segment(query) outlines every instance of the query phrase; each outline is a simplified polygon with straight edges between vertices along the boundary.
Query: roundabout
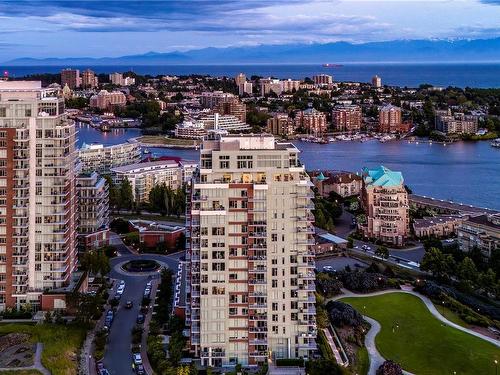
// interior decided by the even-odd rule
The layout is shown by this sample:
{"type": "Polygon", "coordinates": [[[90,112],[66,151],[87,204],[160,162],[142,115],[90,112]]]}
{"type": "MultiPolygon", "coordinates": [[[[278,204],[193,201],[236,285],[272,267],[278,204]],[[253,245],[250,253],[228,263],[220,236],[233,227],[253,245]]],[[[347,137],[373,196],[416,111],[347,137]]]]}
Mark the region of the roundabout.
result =
{"type": "Polygon", "coordinates": [[[150,259],[135,259],[126,262],[120,266],[123,271],[133,273],[145,273],[157,271],[161,266],[157,261],[150,259]]]}

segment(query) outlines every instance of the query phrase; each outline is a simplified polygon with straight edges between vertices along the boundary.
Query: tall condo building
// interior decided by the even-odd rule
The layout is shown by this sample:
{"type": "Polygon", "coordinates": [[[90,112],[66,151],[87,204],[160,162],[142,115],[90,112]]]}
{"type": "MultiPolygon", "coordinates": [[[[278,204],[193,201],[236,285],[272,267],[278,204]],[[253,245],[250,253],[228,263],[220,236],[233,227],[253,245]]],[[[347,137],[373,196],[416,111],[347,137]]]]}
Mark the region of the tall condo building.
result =
{"type": "Polygon", "coordinates": [[[238,86],[245,83],[246,81],[246,75],[243,73],[239,73],[235,78],[235,84],[238,86]]]}
{"type": "Polygon", "coordinates": [[[202,143],[199,174],[193,176],[187,211],[187,306],[186,315],[191,334],[190,339],[192,349],[205,366],[221,366],[239,364],[252,366],[266,363],[268,358],[309,358],[316,348],[315,291],[314,254],[310,248],[314,243],[311,182],[298,158],[299,151],[292,143],[277,143],[272,135],[222,135],[210,134],[202,143]]]}
{"type": "Polygon", "coordinates": [[[66,84],[72,90],[73,90],[80,87],[81,85],[80,71],[77,69],[72,69],[66,68],[68,69],[63,69],[61,72],[61,85],[63,88],[66,84]]]}
{"type": "Polygon", "coordinates": [[[372,77],[372,86],[377,87],[375,88],[380,88],[382,86],[382,82],[381,78],[377,75],[376,75],[372,77]]]}
{"type": "Polygon", "coordinates": [[[31,303],[35,308],[39,306],[43,292],[68,285],[76,265],[76,221],[77,199],[75,189],[75,127],[73,122],[68,120],[64,112],[64,99],[57,96],[57,91],[41,88],[41,82],[29,81],[0,81],[0,306],[0,310],[9,307],[18,307],[25,303],[31,303]]]}
{"type": "Polygon", "coordinates": [[[81,83],[83,88],[92,88],[97,87],[98,83],[98,81],[97,77],[93,71],[89,69],[88,69],[82,72],[82,79],[81,83]]]}
{"type": "Polygon", "coordinates": [[[404,185],[404,180],[401,172],[392,171],[383,166],[373,169],[364,168],[363,172],[362,203],[366,213],[366,221],[359,225],[365,237],[376,239],[388,243],[396,245],[403,245],[409,234],[409,215],[408,194],[404,185]]]}

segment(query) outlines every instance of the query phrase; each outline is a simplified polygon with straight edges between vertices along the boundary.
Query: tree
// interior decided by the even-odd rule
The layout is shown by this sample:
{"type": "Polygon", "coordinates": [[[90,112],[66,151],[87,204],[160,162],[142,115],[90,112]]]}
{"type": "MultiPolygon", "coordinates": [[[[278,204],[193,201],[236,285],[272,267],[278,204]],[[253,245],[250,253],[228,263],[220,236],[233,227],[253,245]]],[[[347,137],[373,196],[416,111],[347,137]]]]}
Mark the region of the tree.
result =
{"type": "Polygon", "coordinates": [[[485,290],[490,292],[494,292],[495,288],[496,279],[496,275],[494,271],[490,268],[488,270],[479,274],[478,281],[479,286],[485,290]]]}
{"type": "Polygon", "coordinates": [[[120,187],[119,194],[120,200],[118,205],[120,208],[124,208],[130,210],[133,208],[134,202],[132,187],[130,182],[127,177],[121,182],[120,187]]]}
{"type": "Polygon", "coordinates": [[[462,260],[462,261],[458,266],[457,271],[457,275],[460,280],[460,284],[464,289],[468,291],[472,290],[478,278],[478,272],[476,266],[472,260],[468,256],[462,260]]]}
{"type": "Polygon", "coordinates": [[[447,279],[453,271],[455,267],[455,262],[452,256],[448,254],[443,254],[438,248],[432,247],[426,251],[420,265],[421,270],[430,272],[439,279],[447,279]]]}
{"type": "Polygon", "coordinates": [[[376,249],[375,254],[385,259],[388,259],[390,254],[388,248],[385,246],[380,246],[376,249]]]}

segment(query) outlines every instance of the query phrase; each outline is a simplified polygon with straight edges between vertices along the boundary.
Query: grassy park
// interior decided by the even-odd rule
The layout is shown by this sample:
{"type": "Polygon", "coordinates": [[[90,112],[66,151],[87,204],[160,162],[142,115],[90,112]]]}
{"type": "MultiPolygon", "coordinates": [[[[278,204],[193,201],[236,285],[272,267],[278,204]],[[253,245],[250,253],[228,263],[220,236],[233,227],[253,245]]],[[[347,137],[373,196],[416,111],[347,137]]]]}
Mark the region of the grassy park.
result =
{"type": "Polygon", "coordinates": [[[69,375],[76,374],[78,365],[77,360],[77,356],[85,338],[86,330],[84,327],[72,325],[40,324],[41,325],[25,324],[0,324],[0,335],[8,334],[13,332],[30,334],[32,343],[42,342],[44,346],[42,354],[42,364],[54,375],[69,375]]]}
{"type": "Polygon", "coordinates": [[[494,360],[500,361],[500,349],[492,344],[468,334],[444,325],[431,314],[421,300],[414,296],[398,292],[371,297],[347,298],[341,300],[350,304],[363,314],[371,317],[379,322],[383,328],[376,338],[376,345],[382,356],[400,363],[405,370],[421,375],[448,374],[468,374],[472,375],[481,374],[495,374],[495,367],[494,360]]]}

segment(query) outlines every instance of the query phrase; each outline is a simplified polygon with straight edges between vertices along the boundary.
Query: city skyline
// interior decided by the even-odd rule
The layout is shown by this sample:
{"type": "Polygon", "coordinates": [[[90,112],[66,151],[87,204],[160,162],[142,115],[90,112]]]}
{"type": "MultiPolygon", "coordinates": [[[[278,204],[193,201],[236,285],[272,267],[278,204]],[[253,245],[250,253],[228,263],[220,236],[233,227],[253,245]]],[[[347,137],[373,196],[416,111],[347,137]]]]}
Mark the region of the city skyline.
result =
{"type": "Polygon", "coordinates": [[[0,62],[21,57],[96,57],[138,54],[154,51],[162,52],[183,51],[212,47],[271,45],[298,43],[326,43],[342,41],[357,43],[380,41],[417,39],[429,40],[440,39],[486,39],[500,36],[500,11],[499,2],[486,0],[405,2],[337,1],[276,1],[266,2],[259,0],[244,2],[226,0],[217,2],[209,1],[182,2],[178,1],[120,2],[115,1],[97,2],[45,1],[43,8],[33,1],[6,1],[0,1],[0,33],[0,62]],[[40,39],[40,33],[44,33],[45,37],[40,39]]]}

